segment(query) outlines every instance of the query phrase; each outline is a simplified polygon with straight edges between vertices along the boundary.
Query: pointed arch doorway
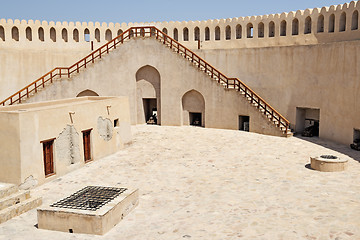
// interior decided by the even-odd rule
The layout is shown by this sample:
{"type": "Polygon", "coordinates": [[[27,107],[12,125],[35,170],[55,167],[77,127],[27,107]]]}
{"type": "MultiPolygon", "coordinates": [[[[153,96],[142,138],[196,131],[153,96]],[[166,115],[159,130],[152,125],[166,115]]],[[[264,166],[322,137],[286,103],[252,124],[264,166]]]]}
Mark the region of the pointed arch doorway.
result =
{"type": "Polygon", "coordinates": [[[136,73],[136,87],[137,109],[137,124],[149,123],[150,124],[161,124],[161,97],[160,90],[161,82],[160,75],[157,69],[149,65],[147,65],[140,68],[136,73]]]}

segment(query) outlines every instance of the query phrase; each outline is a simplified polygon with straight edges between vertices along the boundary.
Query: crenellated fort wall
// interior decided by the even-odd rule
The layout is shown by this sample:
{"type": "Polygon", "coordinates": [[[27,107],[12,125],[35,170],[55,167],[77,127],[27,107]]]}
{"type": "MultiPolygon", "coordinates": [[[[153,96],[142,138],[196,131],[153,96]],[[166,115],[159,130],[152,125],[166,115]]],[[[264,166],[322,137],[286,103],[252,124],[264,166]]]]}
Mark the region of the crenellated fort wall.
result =
{"type": "Polygon", "coordinates": [[[360,87],[358,83],[360,64],[358,54],[360,50],[360,24],[359,19],[360,1],[353,1],[342,5],[302,10],[286,13],[216,20],[180,22],[114,23],[48,22],[0,19],[0,80],[2,84],[0,91],[0,98],[3,99],[30,83],[53,68],[59,66],[69,66],[91,52],[91,45],[96,49],[131,26],[155,26],[197,53],[215,67],[230,77],[238,77],[279,111],[294,124],[296,123],[296,107],[320,109],[320,118],[323,122],[320,135],[325,138],[347,144],[352,141],[353,129],[360,129],[360,125],[356,121],[360,116],[360,98],[358,94],[360,87]],[[200,49],[197,48],[200,40],[200,49]]]}

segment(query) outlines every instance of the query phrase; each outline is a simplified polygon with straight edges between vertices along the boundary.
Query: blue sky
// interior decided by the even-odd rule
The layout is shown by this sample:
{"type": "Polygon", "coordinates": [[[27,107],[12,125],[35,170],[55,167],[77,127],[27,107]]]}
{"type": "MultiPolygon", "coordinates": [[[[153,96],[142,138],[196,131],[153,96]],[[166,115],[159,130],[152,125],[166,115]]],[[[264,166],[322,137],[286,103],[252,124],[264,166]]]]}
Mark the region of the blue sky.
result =
{"type": "Polygon", "coordinates": [[[216,1],[208,0],[184,0],[180,1],[166,0],[129,0],[125,1],[121,0],[49,0],[13,0],[11,1],[2,1],[0,8],[0,18],[43,20],[52,21],[75,21],[86,22],[90,21],[109,22],[128,22],[177,21],[201,20],[226,18],[286,12],[294,10],[327,6],[346,3],[344,1],[332,0],[280,0],[276,1],[262,0],[220,0],[216,1]]]}

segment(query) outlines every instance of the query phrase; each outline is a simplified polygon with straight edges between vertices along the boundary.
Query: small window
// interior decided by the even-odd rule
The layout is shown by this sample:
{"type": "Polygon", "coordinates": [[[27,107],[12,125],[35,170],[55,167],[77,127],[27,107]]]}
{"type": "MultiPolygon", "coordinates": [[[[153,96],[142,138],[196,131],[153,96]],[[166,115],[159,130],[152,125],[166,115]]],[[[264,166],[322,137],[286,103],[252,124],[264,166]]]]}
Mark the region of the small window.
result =
{"type": "Polygon", "coordinates": [[[280,28],[280,36],[286,36],[287,27],[287,23],[284,19],[281,23],[280,28]]]}
{"type": "Polygon", "coordinates": [[[44,165],[45,177],[47,177],[52,175],[55,173],[54,170],[53,150],[53,148],[54,138],[49,140],[46,140],[41,142],[43,145],[43,153],[44,165]]]}
{"type": "Polygon", "coordinates": [[[269,37],[274,37],[275,35],[275,24],[272,20],[269,24],[269,37]]]}
{"type": "Polygon", "coordinates": [[[231,40],[231,27],[228,25],[226,28],[226,40],[231,40]]]}
{"type": "Polygon", "coordinates": [[[324,32],[324,17],[325,16],[321,15],[318,17],[318,21],[317,25],[318,24],[317,28],[317,32],[320,33],[324,32]]]}
{"type": "Polygon", "coordinates": [[[210,39],[210,31],[209,27],[206,27],[205,30],[205,41],[209,41],[210,39]]]}
{"type": "Polygon", "coordinates": [[[88,129],[90,130],[86,130],[82,131],[83,135],[83,139],[84,157],[84,161],[87,162],[92,160],[91,155],[91,130],[93,129],[88,129]]]}
{"type": "Polygon", "coordinates": [[[100,42],[100,31],[97,27],[95,30],[95,38],[97,42],[100,42]]]}
{"type": "Polygon", "coordinates": [[[178,40],[178,31],[176,27],[173,31],[173,37],[177,42],[178,40]]]}
{"type": "Polygon", "coordinates": [[[251,23],[250,22],[247,26],[247,38],[253,38],[253,24],[251,23]]]}
{"type": "Polygon", "coordinates": [[[220,40],[220,28],[218,25],[215,29],[215,40],[220,40]]]}
{"type": "Polygon", "coordinates": [[[62,31],[62,38],[64,42],[68,42],[68,34],[67,29],[63,28],[62,31]]]}
{"type": "Polygon", "coordinates": [[[258,25],[258,38],[264,38],[264,23],[260,22],[258,25]]]}
{"type": "Polygon", "coordinates": [[[346,30],[346,14],[347,13],[343,12],[340,17],[340,20],[339,31],[342,32],[346,30]]]}
{"type": "Polygon", "coordinates": [[[119,127],[119,119],[115,119],[114,122],[114,127],[119,127]]]}
{"type": "Polygon", "coordinates": [[[335,16],[333,13],[331,16],[330,14],[329,21],[329,28],[328,32],[334,32],[335,28],[335,16]]]}
{"type": "Polygon", "coordinates": [[[2,41],[5,41],[5,32],[3,26],[0,26],[0,39],[2,39],[2,41]]]}
{"type": "Polygon", "coordinates": [[[105,33],[105,37],[106,41],[111,41],[112,39],[112,34],[111,30],[107,29],[105,33]]]}
{"type": "Polygon", "coordinates": [[[79,31],[76,29],[74,29],[73,32],[73,39],[75,42],[79,42],[79,31]]]}
{"type": "Polygon", "coordinates": [[[90,33],[89,29],[86,28],[84,31],[84,39],[86,42],[90,42],[90,33]]]}
{"type": "Polygon", "coordinates": [[[305,20],[305,25],[304,34],[310,34],[312,31],[312,21],[310,16],[308,16],[305,20]]]}
{"type": "Polygon", "coordinates": [[[40,41],[44,41],[44,30],[41,26],[38,30],[38,37],[40,41]]]}
{"type": "Polygon", "coordinates": [[[242,27],[239,23],[236,27],[236,39],[241,39],[242,37],[242,27]]]}
{"type": "Polygon", "coordinates": [[[168,34],[168,30],[165,28],[163,28],[162,31],[163,33],[168,34]]]}
{"type": "Polygon", "coordinates": [[[197,26],[194,30],[194,40],[196,41],[200,40],[200,30],[197,26]]]}
{"type": "Polygon", "coordinates": [[[16,40],[14,41],[19,41],[19,32],[17,27],[13,27],[12,30],[12,39],[16,40]]]}
{"type": "Polygon", "coordinates": [[[358,28],[359,17],[357,16],[359,15],[357,10],[356,9],[353,13],[352,18],[352,25],[351,30],[357,30],[358,28]]]}
{"type": "Polygon", "coordinates": [[[28,41],[32,41],[32,29],[29,27],[27,27],[26,30],[26,38],[28,41]]]}
{"type": "Polygon", "coordinates": [[[185,27],[183,30],[183,41],[188,41],[189,39],[189,32],[188,28],[185,27]]]}
{"type": "Polygon", "coordinates": [[[292,35],[298,35],[299,33],[299,22],[297,18],[295,18],[294,20],[293,18],[292,25],[292,35]]]}
{"type": "Polygon", "coordinates": [[[50,39],[54,42],[56,42],[56,30],[52,27],[50,30],[50,39]]]}

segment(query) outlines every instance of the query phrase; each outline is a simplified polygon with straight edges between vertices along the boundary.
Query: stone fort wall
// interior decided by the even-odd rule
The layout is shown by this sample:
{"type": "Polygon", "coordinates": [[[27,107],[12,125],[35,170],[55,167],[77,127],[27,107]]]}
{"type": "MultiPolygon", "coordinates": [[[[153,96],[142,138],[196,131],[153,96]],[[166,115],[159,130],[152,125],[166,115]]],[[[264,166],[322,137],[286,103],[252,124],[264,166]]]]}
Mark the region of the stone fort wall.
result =
{"type": "Polygon", "coordinates": [[[359,41],[360,37],[359,19],[360,1],[352,2],[341,5],[303,10],[287,13],[216,20],[179,22],[118,23],[43,22],[38,21],[0,20],[0,80],[3,86],[0,90],[0,97],[3,99],[36,79],[56,66],[68,66],[90,53],[92,41],[95,49],[130,27],[154,25],[196,52],[212,65],[230,77],[239,77],[293,123],[296,122],[296,107],[328,108],[327,112],[322,111],[323,118],[329,118],[329,129],[336,125],[338,129],[321,133],[324,137],[345,143],[351,142],[353,128],[360,128],[356,121],[360,116],[358,109],[360,100],[356,93],[360,90],[357,81],[360,65],[357,55],[360,49],[359,41]],[[339,117],[339,113],[347,117],[345,122],[339,117]],[[200,50],[198,50],[198,40],[200,40],[200,50]],[[280,98],[282,93],[286,98],[280,98]],[[347,126],[347,131],[341,130],[347,126]]]}

